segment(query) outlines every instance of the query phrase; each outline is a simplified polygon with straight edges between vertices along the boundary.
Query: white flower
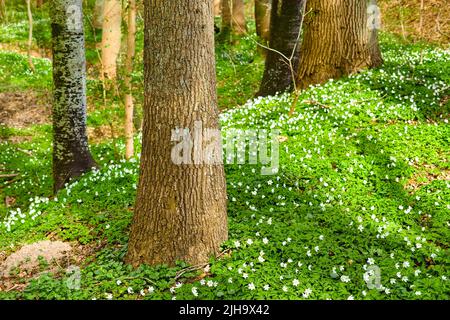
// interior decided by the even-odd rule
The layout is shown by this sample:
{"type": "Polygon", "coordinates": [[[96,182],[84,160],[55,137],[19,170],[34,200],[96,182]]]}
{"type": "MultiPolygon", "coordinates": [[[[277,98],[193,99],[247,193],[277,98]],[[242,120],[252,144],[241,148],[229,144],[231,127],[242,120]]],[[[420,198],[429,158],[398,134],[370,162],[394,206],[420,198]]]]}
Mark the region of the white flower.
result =
{"type": "Polygon", "coordinates": [[[262,256],[259,256],[258,259],[259,262],[263,263],[265,260],[262,256]]]}
{"type": "Polygon", "coordinates": [[[122,281],[120,279],[116,281],[117,286],[118,285],[121,285],[122,283],[122,281]]]}
{"type": "Polygon", "coordinates": [[[306,288],[302,295],[304,298],[308,298],[312,292],[312,289],[308,288],[306,288]]]}
{"type": "Polygon", "coordinates": [[[293,282],[293,286],[295,286],[295,287],[299,285],[299,283],[300,283],[298,279],[294,279],[293,282]]]}
{"type": "Polygon", "coordinates": [[[251,290],[255,290],[256,287],[255,287],[254,283],[250,283],[249,285],[248,283],[248,289],[251,290]]]}
{"type": "Polygon", "coordinates": [[[240,241],[234,241],[234,245],[237,249],[238,248],[241,246],[240,241]]]}
{"type": "Polygon", "coordinates": [[[407,261],[405,261],[404,263],[403,261],[403,266],[404,268],[408,268],[410,265],[411,264],[407,261]]]}
{"type": "Polygon", "coordinates": [[[348,276],[342,275],[340,278],[341,281],[345,283],[346,283],[350,282],[350,278],[348,276]]]}
{"type": "Polygon", "coordinates": [[[247,242],[248,245],[252,245],[253,244],[253,240],[252,239],[248,239],[247,242]]]}
{"type": "Polygon", "coordinates": [[[269,240],[267,238],[263,238],[262,240],[264,244],[268,244],[269,240]]]}
{"type": "Polygon", "coordinates": [[[354,300],[354,298],[351,294],[347,299],[348,300],[354,300]]]}
{"type": "Polygon", "coordinates": [[[127,290],[127,291],[129,294],[133,294],[134,292],[133,288],[132,287],[128,287],[127,290]]]}
{"type": "Polygon", "coordinates": [[[106,293],[105,295],[107,300],[112,300],[113,299],[113,295],[110,293],[106,293]]]}
{"type": "Polygon", "coordinates": [[[367,262],[369,265],[373,265],[375,262],[373,258],[369,258],[368,257],[367,262]]]}
{"type": "Polygon", "coordinates": [[[148,291],[150,294],[154,292],[155,290],[153,286],[149,286],[148,291]]]}
{"type": "Polygon", "coordinates": [[[282,289],[282,291],[287,292],[288,290],[287,286],[283,286],[282,289]]]}
{"type": "Polygon", "coordinates": [[[416,291],[415,294],[415,295],[420,296],[422,293],[420,291],[416,291]]]}
{"type": "Polygon", "coordinates": [[[268,291],[270,288],[271,287],[267,284],[263,286],[263,289],[266,291],[268,291]]]}
{"type": "Polygon", "coordinates": [[[140,294],[141,296],[145,296],[145,292],[142,288],[142,290],[140,290],[140,294]]]}
{"type": "Polygon", "coordinates": [[[192,294],[196,297],[198,296],[198,291],[197,287],[192,287],[191,292],[192,290],[192,294]]]}

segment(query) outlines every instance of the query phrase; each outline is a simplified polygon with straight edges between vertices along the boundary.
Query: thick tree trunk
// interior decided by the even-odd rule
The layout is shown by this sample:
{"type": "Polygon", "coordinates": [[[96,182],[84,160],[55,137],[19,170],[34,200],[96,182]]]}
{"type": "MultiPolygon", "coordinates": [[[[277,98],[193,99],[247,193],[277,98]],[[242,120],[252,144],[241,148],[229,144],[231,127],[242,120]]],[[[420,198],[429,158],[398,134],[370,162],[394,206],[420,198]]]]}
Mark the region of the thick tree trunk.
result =
{"type": "Polygon", "coordinates": [[[136,22],[136,4],[135,0],[128,0],[128,14],[127,51],[125,81],[125,86],[127,91],[125,95],[125,126],[126,148],[125,158],[128,159],[132,157],[134,153],[133,124],[133,108],[134,110],[132,91],[132,77],[131,77],[133,70],[133,62],[135,54],[135,44],[136,22]]]}
{"type": "Polygon", "coordinates": [[[265,68],[259,91],[256,95],[263,96],[273,95],[278,92],[282,92],[293,88],[293,74],[295,75],[298,65],[300,48],[300,44],[298,43],[300,28],[302,22],[303,14],[304,0],[286,1],[288,0],[273,0],[272,5],[269,47],[274,50],[268,50],[266,59],[265,68]],[[292,55],[292,71],[288,61],[280,53],[289,59],[292,55]]]}
{"type": "MultiPolygon", "coordinates": [[[[305,30],[298,73],[298,82],[300,88],[305,88],[312,84],[324,83],[331,78],[335,79],[358,71],[365,68],[372,67],[376,65],[371,56],[369,43],[371,33],[368,27],[368,1],[354,0],[332,0],[328,1],[316,0],[308,0],[307,11],[312,11],[305,20],[305,30]]],[[[372,46],[378,46],[378,43],[373,43],[372,46]]]]}
{"type": "Polygon", "coordinates": [[[245,15],[245,5],[243,0],[222,0],[222,27],[221,31],[224,37],[231,35],[244,35],[247,31],[245,15]]]}
{"type": "Polygon", "coordinates": [[[97,29],[102,29],[103,25],[104,15],[104,0],[96,0],[93,12],[93,26],[97,29]]]}
{"type": "Polygon", "coordinates": [[[55,192],[62,188],[69,179],[77,177],[96,165],[90,153],[86,133],[86,70],[84,37],[82,15],[82,0],[54,0],[50,7],[53,47],[53,79],[54,83],[53,114],[53,165],[54,187],[55,192]]]}
{"type": "Polygon", "coordinates": [[[270,22],[271,4],[271,0],[255,0],[255,13],[256,33],[266,44],[269,40],[270,32],[270,22]]]}
{"type": "MultiPolygon", "coordinates": [[[[135,266],[143,263],[174,265],[177,260],[184,260],[192,264],[206,262],[211,255],[217,254],[221,243],[227,239],[226,188],[223,164],[206,164],[200,156],[202,132],[194,131],[200,121],[203,128],[219,129],[216,91],[213,19],[213,2],[209,0],[197,0],[171,1],[145,0],[145,43],[144,56],[145,94],[143,138],[143,147],[141,155],[140,178],[126,261],[135,266]],[[194,164],[176,164],[172,159],[174,150],[172,141],[185,132],[182,128],[188,128],[197,140],[193,142],[194,154],[194,164]]],[[[214,146],[220,149],[220,138],[216,135],[215,143],[209,142],[208,146],[214,146]]],[[[187,152],[184,156],[190,157],[193,153],[187,152]]]]}
{"type": "Polygon", "coordinates": [[[104,76],[108,79],[115,79],[117,74],[117,60],[119,55],[121,42],[121,0],[104,0],[103,11],[102,53],[102,64],[104,76]]]}

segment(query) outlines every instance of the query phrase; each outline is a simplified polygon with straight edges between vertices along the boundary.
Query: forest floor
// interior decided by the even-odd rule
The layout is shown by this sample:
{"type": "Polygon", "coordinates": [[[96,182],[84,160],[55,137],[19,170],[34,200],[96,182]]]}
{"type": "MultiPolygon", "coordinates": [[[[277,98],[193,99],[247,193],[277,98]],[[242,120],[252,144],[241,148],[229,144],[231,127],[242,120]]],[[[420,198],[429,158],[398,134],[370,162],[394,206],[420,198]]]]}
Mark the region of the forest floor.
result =
{"type": "MultiPolygon", "coordinates": [[[[93,71],[88,82],[88,129],[92,152],[101,168],[66,186],[56,197],[52,195],[50,100],[51,86],[51,63],[47,58],[35,57],[36,72],[30,72],[26,56],[19,52],[0,50],[0,222],[0,299],[448,299],[450,293],[450,52],[433,44],[410,43],[388,34],[382,34],[381,43],[385,63],[380,69],[370,70],[303,91],[292,117],[287,116],[293,98],[287,94],[253,99],[263,70],[263,60],[257,52],[253,36],[244,37],[235,47],[219,46],[216,51],[219,101],[223,133],[236,129],[280,129],[280,168],[275,175],[261,175],[259,165],[226,165],[229,206],[229,240],[222,246],[223,254],[206,265],[193,268],[182,262],[172,268],[164,266],[132,268],[124,263],[137,183],[141,133],[135,136],[136,156],[130,161],[123,160],[124,144],[122,131],[123,107],[116,97],[102,98],[102,85],[93,71]]],[[[135,126],[140,127],[142,70],[135,73],[137,114],[135,126]]]]}
{"type": "MultiPolygon", "coordinates": [[[[2,178],[0,214],[0,266],[3,276],[0,286],[0,298],[111,299],[240,299],[249,298],[288,299],[447,299],[450,293],[450,135],[449,116],[450,52],[433,46],[400,44],[393,36],[383,35],[382,46],[385,62],[383,67],[309,89],[302,93],[293,116],[287,116],[292,98],[288,95],[251,99],[239,107],[221,113],[222,130],[260,128],[281,130],[280,167],[278,174],[262,176],[259,165],[226,165],[228,187],[230,240],[223,245],[223,255],[200,268],[190,268],[181,261],[176,268],[143,266],[135,271],[123,263],[134,202],[139,158],[123,161],[124,145],[120,132],[108,137],[111,120],[117,126],[122,113],[120,103],[111,103],[108,108],[89,105],[89,130],[98,134],[91,138],[92,152],[102,168],[85,175],[54,197],[51,193],[51,128],[48,115],[48,97],[51,66],[46,59],[35,59],[37,73],[28,73],[25,56],[16,53],[0,52],[1,67],[11,72],[0,73],[2,86],[0,97],[7,107],[1,114],[0,175],[12,175],[2,178]],[[55,254],[30,261],[22,261],[23,252],[36,257],[43,251],[55,254]],[[379,287],[371,285],[379,274],[379,287]]],[[[236,99],[233,86],[223,87],[226,71],[236,76],[235,82],[251,82],[254,91],[263,66],[250,39],[243,39],[237,48],[225,54],[229,48],[218,49],[219,96],[223,105],[230,105],[229,97],[236,99]],[[230,56],[234,57],[234,66],[230,67],[230,56]]],[[[135,139],[138,154],[140,147],[140,132],[135,139]]]]}

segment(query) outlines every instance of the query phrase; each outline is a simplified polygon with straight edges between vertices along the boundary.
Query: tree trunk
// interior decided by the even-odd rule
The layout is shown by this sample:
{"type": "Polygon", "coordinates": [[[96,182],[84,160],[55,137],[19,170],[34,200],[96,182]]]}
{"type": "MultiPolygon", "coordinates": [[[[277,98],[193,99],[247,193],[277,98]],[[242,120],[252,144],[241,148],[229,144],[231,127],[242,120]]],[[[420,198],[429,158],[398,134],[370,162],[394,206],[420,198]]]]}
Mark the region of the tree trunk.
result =
{"type": "Polygon", "coordinates": [[[381,14],[380,9],[377,4],[377,0],[369,0],[369,6],[368,13],[369,15],[368,20],[369,18],[368,26],[370,34],[369,43],[369,50],[371,58],[371,63],[370,67],[374,68],[382,65],[384,61],[383,60],[382,55],[379,44],[378,37],[378,31],[381,27],[381,14]]]}
{"type": "Polygon", "coordinates": [[[132,91],[132,82],[133,62],[135,54],[135,44],[136,22],[136,4],[135,0],[128,0],[128,19],[127,46],[127,50],[125,81],[125,86],[127,91],[125,95],[125,127],[126,147],[126,151],[125,155],[126,159],[130,159],[134,153],[133,124],[133,108],[134,110],[132,91]]]}
{"type": "Polygon", "coordinates": [[[266,44],[269,40],[270,30],[270,22],[271,4],[271,0],[255,0],[255,13],[256,33],[266,44]]]}
{"type": "Polygon", "coordinates": [[[53,166],[54,188],[55,192],[62,188],[69,179],[77,177],[94,167],[95,163],[90,153],[86,133],[86,68],[84,38],[82,14],[82,0],[54,0],[50,7],[53,47],[53,80],[54,84],[53,95],[53,166]]]}
{"type": "Polygon", "coordinates": [[[102,29],[103,25],[104,15],[104,0],[96,0],[93,12],[93,26],[97,29],[102,29]]]}
{"type": "MultiPolygon", "coordinates": [[[[377,65],[372,59],[369,42],[371,33],[368,27],[368,2],[359,0],[332,0],[328,1],[316,0],[308,0],[307,11],[312,11],[305,20],[305,28],[298,73],[298,83],[300,88],[305,88],[312,84],[318,84],[323,83],[332,78],[334,79],[357,72],[362,69],[377,65]]],[[[379,43],[372,43],[374,49],[379,43]]]]}
{"type": "Polygon", "coordinates": [[[103,11],[103,16],[102,51],[102,64],[104,76],[108,79],[115,79],[117,74],[117,61],[120,50],[121,40],[121,0],[104,0],[103,11]]]}
{"type": "Polygon", "coordinates": [[[243,0],[222,0],[222,27],[221,31],[224,37],[227,37],[231,35],[244,35],[247,31],[245,15],[245,5],[243,0]]]}
{"type": "Polygon", "coordinates": [[[31,8],[31,0],[26,0],[27,10],[28,22],[29,26],[28,39],[27,47],[28,51],[28,63],[30,68],[33,72],[35,71],[35,67],[32,60],[32,53],[33,33],[33,20],[31,8]]]}
{"type": "Polygon", "coordinates": [[[214,0],[214,16],[219,16],[221,15],[221,11],[222,1],[220,0],[214,0]]]}
{"type": "MultiPolygon", "coordinates": [[[[145,0],[145,42],[144,56],[145,95],[143,137],[139,184],[126,261],[134,266],[142,264],[163,264],[174,265],[177,260],[184,260],[192,264],[205,263],[211,255],[217,254],[221,243],[227,239],[226,188],[223,165],[208,163],[201,153],[202,148],[201,139],[206,132],[199,132],[199,120],[203,128],[219,129],[216,91],[213,20],[213,2],[209,0],[162,1],[156,0],[145,0]],[[194,158],[193,165],[187,158],[185,164],[172,160],[174,151],[171,141],[185,134],[184,127],[194,132],[195,139],[188,152],[183,153],[184,158],[192,156],[192,146],[194,150],[194,158]]],[[[207,146],[221,149],[218,130],[214,141],[207,146]]]]}
{"type": "Polygon", "coordinates": [[[298,66],[300,46],[298,42],[301,23],[302,23],[303,14],[304,0],[286,1],[288,0],[273,0],[272,5],[269,47],[277,51],[268,50],[266,59],[265,68],[259,91],[256,95],[263,96],[273,95],[279,92],[283,92],[289,89],[293,89],[293,74],[295,75],[298,66]],[[287,60],[280,53],[289,59],[292,55],[292,70],[287,60]]]}

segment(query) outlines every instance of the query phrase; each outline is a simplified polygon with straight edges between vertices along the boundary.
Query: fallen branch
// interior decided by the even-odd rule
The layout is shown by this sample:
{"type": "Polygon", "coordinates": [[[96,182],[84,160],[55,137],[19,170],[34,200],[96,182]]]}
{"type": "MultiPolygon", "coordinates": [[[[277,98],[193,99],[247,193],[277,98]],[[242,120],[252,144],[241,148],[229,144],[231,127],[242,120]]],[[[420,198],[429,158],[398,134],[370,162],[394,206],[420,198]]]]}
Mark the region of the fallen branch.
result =
{"type": "Polygon", "coordinates": [[[0,174],[0,178],[12,178],[17,176],[20,174],[0,174]]]}

